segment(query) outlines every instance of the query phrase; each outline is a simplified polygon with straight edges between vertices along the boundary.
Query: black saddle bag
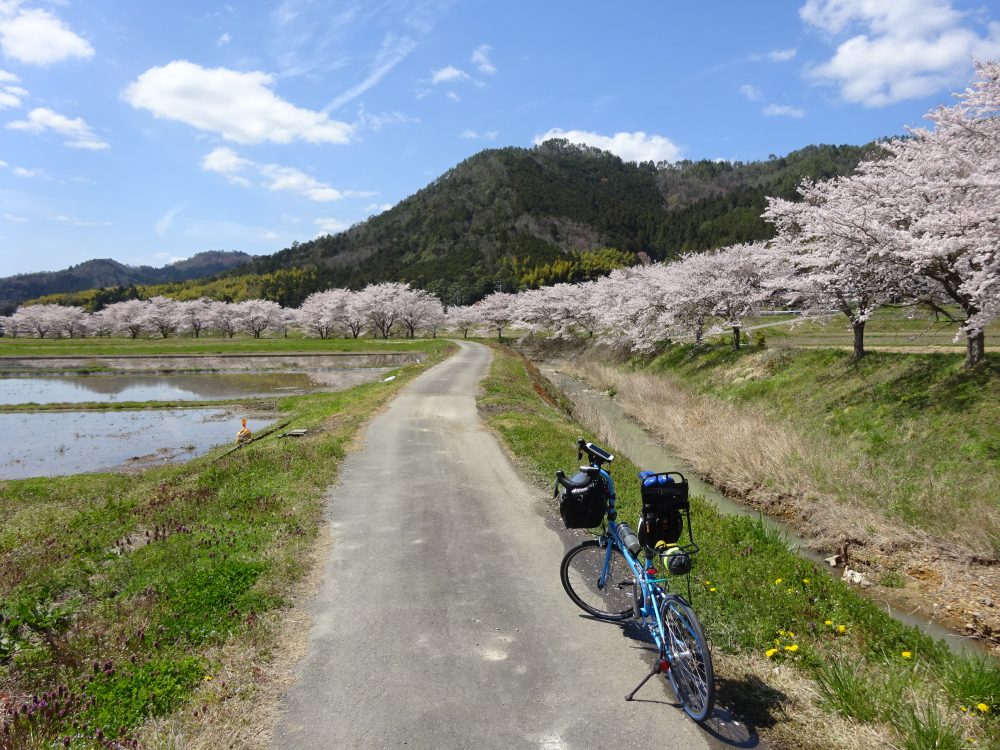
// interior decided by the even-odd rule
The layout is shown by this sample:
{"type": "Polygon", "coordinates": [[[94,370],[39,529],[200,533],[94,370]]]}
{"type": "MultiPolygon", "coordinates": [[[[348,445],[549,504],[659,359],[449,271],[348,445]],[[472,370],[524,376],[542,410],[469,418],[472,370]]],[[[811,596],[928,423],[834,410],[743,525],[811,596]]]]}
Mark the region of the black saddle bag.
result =
{"type": "Polygon", "coordinates": [[[641,491],[642,503],[638,533],[639,542],[648,549],[654,549],[658,542],[672,544],[678,541],[683,531],[684,517],[689,510],[688,483],[685,477],[678,472],[659,472],[649,474],[643,478],[641,491]]]}
{"type": "Polygon", "coordinates": [[[571,481],[575,483],[589,482],[584,488],[569,490],[563,488],[559,501],[560,514],[567,528],[594,528],[601,524],[607,510],[607,496],[603,482],[580,472],[572,477],[571,481]]]}

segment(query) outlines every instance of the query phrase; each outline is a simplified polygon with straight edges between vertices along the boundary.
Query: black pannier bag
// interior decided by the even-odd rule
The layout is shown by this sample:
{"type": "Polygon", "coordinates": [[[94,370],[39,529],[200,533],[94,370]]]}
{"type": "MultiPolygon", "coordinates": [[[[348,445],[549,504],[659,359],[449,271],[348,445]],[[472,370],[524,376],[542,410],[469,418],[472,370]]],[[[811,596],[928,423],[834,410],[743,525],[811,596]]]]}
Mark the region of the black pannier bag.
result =
{"type": "Polygon", "coordinates": [[[642,472],[640,476],[642,483],[641,489],[642,507],[638,532],[638,537],[641,544],[648,549],[654,549],[657,543],[661,541],[670,544],[676,543],[682,534],[684,522],[684,515],[689,510],[688,483],[685,477],[678,472],[642,472]]]}
{"type": "Polygon", "coordinates": [[[559,503],[560,514],[567,528],[593,528],[602,524],[607,508],[607,501],[606,492],[603,481],[595,479],[582,472],[572,476],[571,481],[575,483],[590,482],[584,488],[570,490],[563,488],[559,503]]]}

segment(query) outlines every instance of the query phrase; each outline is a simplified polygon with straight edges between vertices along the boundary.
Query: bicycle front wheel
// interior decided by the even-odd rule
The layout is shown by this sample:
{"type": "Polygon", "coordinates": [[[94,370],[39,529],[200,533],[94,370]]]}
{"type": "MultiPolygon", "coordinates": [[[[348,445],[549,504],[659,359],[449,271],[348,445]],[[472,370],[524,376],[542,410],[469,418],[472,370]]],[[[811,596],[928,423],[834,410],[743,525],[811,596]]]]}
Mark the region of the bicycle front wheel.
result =
{"type": "Polygon", "coordinates": [[[695,721],[700,723],[710,716],[714,706],[714,676],[710,652],[699,622],[692,608],[679,597],[670,597],[661,605],[661,615],[666,633],[666,645],[670,661],[669,679],[684,711],[695,721]]]}
{"type": "Polygon", "coordinates": [[[609,541],[602,547],[597,540],[587,540],[567,552],[562,561],[560,574],[563,587],[573,602],[585,611],[600,619],[617,621],[629,618],[633,610],[634,573],[621,551],[609,541]]]}

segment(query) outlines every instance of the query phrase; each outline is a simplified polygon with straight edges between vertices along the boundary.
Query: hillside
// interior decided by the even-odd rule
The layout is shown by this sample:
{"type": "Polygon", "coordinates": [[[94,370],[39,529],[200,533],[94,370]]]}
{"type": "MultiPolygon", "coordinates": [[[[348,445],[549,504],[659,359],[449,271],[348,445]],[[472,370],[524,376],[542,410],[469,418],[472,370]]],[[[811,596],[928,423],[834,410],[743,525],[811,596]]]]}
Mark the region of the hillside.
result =
{"type": "Polygon", "coordinates": [[[610,153],[557,140],[531,149],[509,148],[483,151],[464,161],[392,209],[339,235],[322,237],[253,261],[252,270],[262,274],[297,268],[313,269],[316,277],[341,286],[357,286],[373,280],[404,280],[432,290],[454,303],[473,301],[500,284],[507,289],[581,278],[576,268],[567,269],[566,278],[532,278],[530,270],[572,261],[582,266],[580,254],[600,248],[615,248],[633,259],[640,251],[657,260],[740,241],[770,238],[772,229],[760,219],[767,194],[794,198],[794,188],[804,176],[822,178],[853,171],[867,147],[843,146],[811,146],[782,157],[753,163],[703,161],[662,164],[625,162],[610,153]]]}
{"type": "MultiPolygon", "coordinates": [[[[534,148],[488,149],[467,159],[391,209],[340,234],[295,244],[273,255],[260,257],[211,281],[176,283],[140,291],[145,296],[162,293],[182,299],[203,295],[229,299],[263,297],[296,307],[309,293],[332,286],[357,288],[376,281],[406,281],[434,292],[449,304],[471,303],[499,287],[508,290],[589,278],[638,261],[641,253],[654,260],[772,236],[772,230],[760,217],[769,194],[793,199],[795,186],[805,177],[824,178],[851,172],[870,146],[812,146],[761,162],[685,161],[659,164],[626,162],[607,152],[554,139],[534,148]]],[[[47,300],[95,306],[93,293],[47,300]]]]}
{"type": "Polygon", "coordinates": [[[206,251],[195,255],[190,258],[159,268],[147,266],[128,266],[111,259],[100,259],[90,260],[60,271],[21,274],[0,279],[0,314],[9,314],[23,301],[47,295],[77,292],[90,289],[125,287],[176,282],[209,277],[245,264],[251,256],[240,252],[206,251]]]}

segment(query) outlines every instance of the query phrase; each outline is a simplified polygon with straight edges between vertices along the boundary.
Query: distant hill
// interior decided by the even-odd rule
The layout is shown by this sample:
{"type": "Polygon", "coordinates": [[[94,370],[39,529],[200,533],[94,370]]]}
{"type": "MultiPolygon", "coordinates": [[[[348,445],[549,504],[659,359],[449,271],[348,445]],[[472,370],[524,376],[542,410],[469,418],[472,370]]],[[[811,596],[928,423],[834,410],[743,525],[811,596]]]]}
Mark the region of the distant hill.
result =
{"type": "Polygon", "coordinates": [[[210,277],[246,264],[252,257],[244,252],[219,251],[205,251],[181,261],[158,268],[147,266],[128,266],[111,259],[90,260],[60,271],[22,274],[0,279],[0,314],[9,314],[23,301],[47,295],[69,293],[92,289],[126,287],[177,282],[210,277]]]}
{"type": "Polygon", "coordinates": [[[738,242],[771,238],[773,229],[760,218],[770,194],[794,199],[796,186],[804,177],[825,178],[852,172],[869,147],[813,145],[783,157],[750,163],[705,161],[662,164],[625,162],[610,153],[556,139],[531,149],[507,148],[479,152],[393,208],[338,235],[321,237],[267,256],[257,256],[248,267],[226,275],[270,274],[269,286],[292,305],[310,284],[356,287],[375,280],[406,280],[442,295],[449,303],[469,302],[498,287],[510,289],[579,278],[587,263],[586,254],[602,248],[613,248],[634,261],[640,252],[658,260],[738,242]],[[562,268],[565,279],[545,272],[562,268]],[[283,276],[291,283],[282,289],[283,276]]]}
{"type": "MultiPolygon", "coordinates": [[[[558,282],[584,280],[645,258],[660,260],[739,242],[771,238],[774,230],[760,218],[769,194],[794,199],[796,186],[804,177],[819,179],[850,173],[873,146],[810,146],[783,156],[757,162],[682,161],[677,163],[627,162],[607,152],[557,139],[532,148],[487,149],[465,160],[398,205],[339,234],[302,242],[269,256],[261,256],[210,281],[188,281],[139,290],[144,297],[160,293],[183,299],[204,295],[221,299],[268,298],[287,306],[298,306],[309,293],[333,286],[356,288],[378,281],[405,281],[438,294],[448,304],[470,303],[498,288],[508,291],[558,282]]],[[[51,300],[93,305],[94,295],[51,300]]]]}

